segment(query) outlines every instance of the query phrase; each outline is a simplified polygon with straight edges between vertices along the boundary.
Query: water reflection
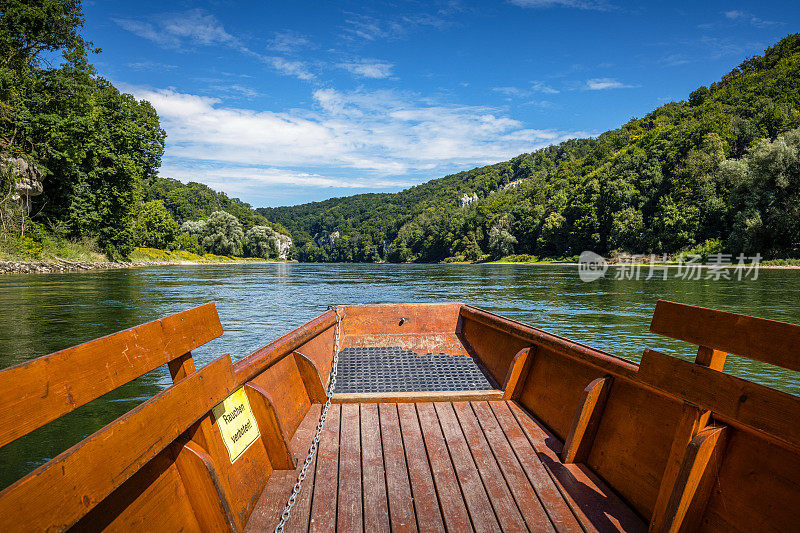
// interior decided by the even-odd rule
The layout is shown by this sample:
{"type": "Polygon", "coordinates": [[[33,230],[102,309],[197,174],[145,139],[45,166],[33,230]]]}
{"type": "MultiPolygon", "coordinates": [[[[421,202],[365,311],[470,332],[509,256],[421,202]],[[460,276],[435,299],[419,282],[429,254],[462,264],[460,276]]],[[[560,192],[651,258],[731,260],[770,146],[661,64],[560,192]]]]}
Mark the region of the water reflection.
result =
{"type": "MultiPolygon", "coordinates": [[[[638,362],[645,346],[687,358],[693,357],[695,347],[650,334],[647,330],[656,300],[665,299],[792,322],[800,323],[800,270],[761,270],[759,279],[742,281],[637,280],[616,280],[613,267],[605,278],[589,283],[581,282],[574,266],[500,265],[355,265],[265,264],[243,265],[176,266],[55,275],[20,275],[0,277],[0,300],[5,316],[0,322],[0,369],[5,367],[212,300],[216,301],[226,335],[193,352],[199,366],[226,352],[238,358],[321,313],[328,304],[459,301],[479,306],[638,362]]],[[[5,486],[152,395],[170,382],[166,369],[159,369],[0,450],[0,487],[5,486]]],[[[738,357],[729,357],[725,370],[794,394],[800,394],[799,374],[738,357]]]]}

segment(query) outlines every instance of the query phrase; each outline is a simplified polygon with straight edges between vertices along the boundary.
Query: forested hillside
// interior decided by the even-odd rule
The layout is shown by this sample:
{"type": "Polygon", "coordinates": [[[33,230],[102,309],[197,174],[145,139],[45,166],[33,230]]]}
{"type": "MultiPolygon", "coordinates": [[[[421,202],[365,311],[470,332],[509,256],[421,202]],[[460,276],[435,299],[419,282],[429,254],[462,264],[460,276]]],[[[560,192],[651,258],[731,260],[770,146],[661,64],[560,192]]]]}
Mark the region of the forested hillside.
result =
{"type": "Polygon", "coordinates": [[[714,84],[694,90],[685,101],[669,103],[595,139],[573,140],[514,158],[508,161],[437,179],[395,194],[367,194],[290,207],[258,209],[261,214],[291,229],[300,260],[331,261],[408,261],[475,260],[486,254],[497,257],[517,252],[545,257],[571,256],[587,249],[599,252],[674,253],[699,245],[717,251],[760,253],[766,257],[798,257],[800,253],[800,109],[800,34],[788,36],[760,56],[750,58],[714,84]],[[462,195],[477,195],[478,201],[462,207],[462,195]]]}
{"type": "Polygon", "coordinates": [[[157,176],[166,137],[152,104],[123,93],[97,74],[88,57],[101,51],[82,38],[83,14],[80,0],[4,0],[0,5],[0,255],[33,259],[86,254],[95,259],[103,254],[115,259],[125,259],[136,246],[271,258],[287,256],[292,243],[281,226],[270,223],[247,204],[197,183],[184,184],[157,176]]]}

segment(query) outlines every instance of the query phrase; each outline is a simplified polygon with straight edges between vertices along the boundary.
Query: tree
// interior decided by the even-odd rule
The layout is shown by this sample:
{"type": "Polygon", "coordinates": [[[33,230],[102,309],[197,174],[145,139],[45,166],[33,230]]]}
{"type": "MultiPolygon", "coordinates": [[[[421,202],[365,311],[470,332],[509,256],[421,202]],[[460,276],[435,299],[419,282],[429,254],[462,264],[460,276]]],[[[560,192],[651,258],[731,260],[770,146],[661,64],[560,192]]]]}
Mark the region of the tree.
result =
{"type": "Polygon", "coordinates": [[[144,203],[139,207],[134,228],[135,241],[138,246],[165,249],[173,240],[178,230],[178,226],[161,201],[157,200],[144,203]]]}
{"type": "Polygon", "coordinates": [[[222,255],[242,255],[242,251],[244,239],[244,234],[241,223],[231,214],[221,211],[215,211],[208,219],[203,229],[202,245],[206,249],[215,254],[222,255]]]}
{"type": "Polygon", "coordinates": [[[503,216],[497,218],[492,225],[489,231],[489,248],[495,253],[496,257],[501,257],[512,254],[514,250],[514,245],[517,244],[517,239],[511,233],[511,221],[509,216],[503,216]]]}
{"type": "Polygon", "coordinates": [[[179,233],[169,245],[169,250],[179,250],[201,255],[205,253],[196,235],[191,235],[187,233],[179,233]]]}
{"type": "Polygon", "coordinates": [[[267,226],[254,226],[247,231],[245,238],[245,253],[251,257],[258,257],[266,259],[277,258],[279,252],[277,244],[277,233],[271,228],[267,226]]]}
{"type": "Polygon", "coordinates": [[[180,225],[179,231],[182,235],[183,233],[200,238],[202,237],[205,229],[206,222],[203,220],[187,220],[180,225]]]}

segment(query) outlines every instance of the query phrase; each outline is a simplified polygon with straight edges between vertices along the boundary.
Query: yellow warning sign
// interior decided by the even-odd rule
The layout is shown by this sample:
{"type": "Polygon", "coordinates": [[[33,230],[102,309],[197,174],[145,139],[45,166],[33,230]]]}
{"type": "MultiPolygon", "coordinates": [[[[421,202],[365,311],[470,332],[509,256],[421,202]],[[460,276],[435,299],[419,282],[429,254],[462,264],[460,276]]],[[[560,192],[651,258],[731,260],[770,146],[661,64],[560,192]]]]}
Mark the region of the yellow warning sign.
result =
{"type": "Polygon", "coordinates": [[[244,388],[240,388],[211,410],[233,464],[259,436],[259,430],[253,414],[244,388]]]}

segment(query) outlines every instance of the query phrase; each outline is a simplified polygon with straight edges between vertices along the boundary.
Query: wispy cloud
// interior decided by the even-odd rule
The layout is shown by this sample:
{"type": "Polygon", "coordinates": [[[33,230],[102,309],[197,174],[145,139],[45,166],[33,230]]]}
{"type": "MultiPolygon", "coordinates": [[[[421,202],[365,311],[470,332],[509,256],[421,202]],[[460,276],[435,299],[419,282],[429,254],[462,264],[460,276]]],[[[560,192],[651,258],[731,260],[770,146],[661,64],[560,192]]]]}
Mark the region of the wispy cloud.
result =
{"type": "Polygon", "coordinates": [[[309,70],[307,63],[295,60],[289,60],[281,57],[273,56],[260,56],[261,60],[282,74],[296,77],[302,80],[310,80],[315,79],[316,76],[309,70]]]}
{"type": "Polygon", "coordinates": [[[359,59],[341,63],[340,62],[337,66],[346,70],[357,76],[367,78],[378,79],[389,78],[392,74],[393,64],[382,60],[374,59],[359,59]]]}
{"type": "Polygon", "coordinates": [[[532,96],[536,93],[551,94],[558,94],[560,91],[540,81],[532,81],[529,87],[520,88],[515,86],[511,86],[493,87],[492,90],[510,97],[524,98],[532,96]]]}
{"type": "Polygon", "coordinates": [[[175,65],[167,64],[148,60],[146,61],[127,63],[128,67],[134,70],[138,70],[142,71],[149,70],[173,70],[179,67],[175,65]]]}
{"type": "Polygon", "coordinates": [[[395,39],[407,36],[411,32],[417,29],[427,27],[427,28],[442,29],[448,27],[452,24],[448,16],[453,10],[449,9],[442,9],[435,13],[416,13],[396,16],[391,18],[360,13],[345,12],[345,22],[343,28],[343,37],[349,39],[361,39],[370,41],[395,39]]]}
{"type": "MultiPolygon", "coordinates": [[[[126,19],[115,19],[116,23],[124,29],[166,48],[181,49],[187,46],[224,46],[261,61],[282,74],[296,77],[303,80],[315,79],[315,75],[311,73],[306,63],[282,57],[262,54],[252,50],[238,38],[227,32],[221,23],[215,16],[200,9],[195,9],[185,12],[164,14],[152,17],[149,21],[126,19]]],[[[277,42],[279,47],[287,48],[292,43],[297,44],[299,39],[296,35],[292,37],[283,33],[283,39],[277,42]]]]}
{"type": "Polygon", "coordinates": [[[783,22],[764,20],[748,12],[740,10],[731,10],[724,13],[726,19],[734,21],[747,23],[759,28],[767,27],[784,24],[783,22]]]}
{"type": "Polygon", "coordinates": [[[407,183],[407,178],[396,178],[415,172],[436,172],[505,160],[513,155],[586,133],[531,129],[495,108],[444,104],[413,94],[389,90],[341,92],[331,88],[315,90],[312,95],[315,106],[281,112],[265,111],[222,105],[221,100],[167,89],[123,87],[154,105],[168,134],[163,174],[190,178],[197,168],[212,168],[216,177],[221,180],[234,174],[250,181],[252,188],[278,182],[310,186],[372,187],[376,184],[407,183]],[[335,175],[348,177],[345,181],[335,175]]]}
{"type": "Polygon", "coordinates": [[[292,53],[304,48],[308,48],[312,46],[312,42],[304,35],[292,30],[283,30],[285,31],[276,32],[273,38],[269,41],[268,46],[269,49],[277,52],[288,53],[292,53]]]}
{"type": "Polygon", "coordinates": [[[203,45],[224,44],[229,45],[237,43],[237,39],[226,31],[215,16],[200,9],[194,9],[189,11],[180,13],[167,13],[154,18],[152,22],[130,19],[113,19],[119,26],[141,37],[152,41],[162,46],[170,48],[178,48],[185,42],[196,45],[203,45]]]}
{"type": "Polygon", "coordinates": [[[635,88],[640,86],[636,85],[625,84],[614,78],[594,78],[586,81],[584,89],[596,91],[599,90],[621,89],[628,88],[635,88]]]}
{"type": "Polygon", "coordinates": [[[614,5],[602,0],[509,0],[510,3],[524,8],[544,8],[561,7],[574,8],[586,10],[595,10],[606,11],[614,8],[614,5]]]}

